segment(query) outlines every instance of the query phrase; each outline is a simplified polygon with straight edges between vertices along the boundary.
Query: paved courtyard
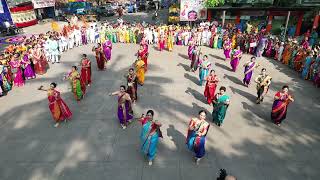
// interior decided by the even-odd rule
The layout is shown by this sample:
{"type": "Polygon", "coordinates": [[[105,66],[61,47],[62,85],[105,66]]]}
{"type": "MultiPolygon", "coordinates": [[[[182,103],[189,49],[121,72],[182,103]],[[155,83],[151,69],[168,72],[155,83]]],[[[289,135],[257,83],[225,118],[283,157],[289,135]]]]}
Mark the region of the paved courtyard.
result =
{"type": "MultiPolygon", "coordinates": [[[[125,81],[124,75],[134,60],[139,45],[127,44],[114,44],[112,59],[106,72],[97,71],[94,55],[91,51],[92,45],[75,48],[63,54],[60,64],[51,65],[48,73],[28,82],[21,88],[15,88],[5,97],[0,98],[0,180],[87,180],[92,179],[147,180],[168,179],[183,180],[196,179],[201,180],[216,179],[219,168],[225,168],[230,173],[243,180],[299,180],[303,179],[314,180],[319,178],[320,160],[319,152],[320,148],[320,98],[319,89],[315,89],[310,82],[304,81],[293,71],[279,63],[262,58],[258,60],[261,65],[254,73],[256,77],[262,66],[266,67],[273,80],[269,93],[262,104],[255,105],[256,90],[253,83],[249,88],[242,86],[243,71],[242,64],[251,57],[244,54],[238,72],[231,72],[229,63],[222,60],[223,55],[221,51],[202,47],[203,53],[207,54],[221,80],[219,84],[227,87],[227,93],[232,97],[223,128],[219,128],[212,123],[207,138],[206,146],[207,154],[198,166],[193,162],[192,155],[184,146],[188,121],[202,109],[206,109],[210,115],[213,108],[206,104],[203,95],[204,87],[199,87],[197,73],[188,72],[187,47],[175,47],[173,52],[159,52],[150,45],[149,68],[144,86],[138,89],[139,98],[134,110],[137,117],[149,109],[155,110],[155,118],[163,123],[162,129],[164,137],[160,141],[156,158],[153,166],[148,166],[147,161],[139,152],[140,123],[133,122],[125,131],[121,129],[116,116],[117,102],[116,97],[109,97],[108,93],[117,90],[125,81]],[[81,53],[87,53],[93,64],[93,85],[89,87],[86,99],[77,104],[68,88],[68,81],[63,81],[63,76],[71,67],[79,62],[81,53]],[[72,121],[57,128],[53,128],[53,121],[48,108],[46,93],[36,89],[41,85],[47,86],[52,81],[57,82],[63,98],[70,107],[74,115],[72,121]],[[296,101],[290,105],[287,118],[280,128],[270,122],[270,113],[274,94],[284,83],[289,85],[296,101]]],[[[206,119],[211,123],[211,115],[206,119]]]]}

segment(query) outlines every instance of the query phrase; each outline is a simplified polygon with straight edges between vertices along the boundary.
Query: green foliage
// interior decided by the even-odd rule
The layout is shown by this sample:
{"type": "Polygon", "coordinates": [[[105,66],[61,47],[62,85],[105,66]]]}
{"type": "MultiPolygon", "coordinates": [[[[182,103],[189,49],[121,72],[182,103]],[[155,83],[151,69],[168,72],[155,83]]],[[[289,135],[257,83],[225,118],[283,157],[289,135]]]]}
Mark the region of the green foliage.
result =
{"type": "Polygon", "coordinates": [[[225,0],[206,0],[205,5],[207,7],[214,7],[222,5],[225,3],[225,0]]]}

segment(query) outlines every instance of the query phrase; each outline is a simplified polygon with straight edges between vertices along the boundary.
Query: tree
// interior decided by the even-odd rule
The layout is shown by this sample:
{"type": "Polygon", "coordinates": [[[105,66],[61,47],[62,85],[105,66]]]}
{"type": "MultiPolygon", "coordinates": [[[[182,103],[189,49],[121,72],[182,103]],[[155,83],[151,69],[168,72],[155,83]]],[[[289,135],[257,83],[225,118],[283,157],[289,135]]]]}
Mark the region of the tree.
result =
{"type": "Polygon", "coordinates": [[[208,7],[214,7],[222,5],[225,3],[225,0],[206,0],[205,4],[207,8],[208,7]]]}

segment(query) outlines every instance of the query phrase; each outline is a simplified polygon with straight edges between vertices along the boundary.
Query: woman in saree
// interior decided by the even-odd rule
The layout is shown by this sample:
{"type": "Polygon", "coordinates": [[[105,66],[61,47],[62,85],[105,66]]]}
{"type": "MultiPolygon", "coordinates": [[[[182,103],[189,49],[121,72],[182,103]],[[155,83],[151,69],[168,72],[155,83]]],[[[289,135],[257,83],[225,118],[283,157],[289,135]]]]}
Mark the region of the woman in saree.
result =
{"type": "Polygon", "coordinates": [[[70,80],[72,92],[74,95],[75,99],[79,102],[84,96],[86,91],[86,87],[84,83],[84,82],[81,81],[80,75],[77,70],[78,69],[77,66],[72,66],[72,70],[67,76],[68,79],[70,80]]]}
{"type": "Polygon", "coordinates": [[[99,44],[98,42],[97,47],[93,47],[92,51],[95,51],[97,64],[98,70],[102,70],[101,71],[106,69],[105,65],[106,59],[103,49],[100,43],[99,44]]]}
{"type": "Polygon", "coordinates": [[[49,66],[49,64],[47,62],[43,49],[42,50],[41,45],[36,45],[35,48],[32,53],[32,58],[34,66],[35,73],[39,75],[42,75],[46,73],[49,66]]]}
{"type": "Polygon", "coordinates": [[[144,85],[145,75],[145,67],[144,69],[145,64],[143,60],[140,57],[137,61],[136,59],[135,65],[135,69],[137,78],[137,82],[142,86],[144,85]]]}
{"type": "Polygon", "coordinates": [[[263,102],[264,97],[267,93],[269,89],[269,87],[271,83],[272,77],[266,74],[266,69],[264,68],[262,68],[261,73],[255,80],[255,81],[257,84],[257,99],[256,103],[259,104],[261,103],[259,102],[263,102]]]}
{"type": "Polygon", "coordinates": [[[19,53],[15,53],[11,60],[9,64],[10,64],[11,70],[13,74],[13,78],[14,86],[15,86],[19,87],[24,85],[24,81],[22,68],[22,64],[20,60],[20,55],[19,53]]]}
{"type": "Polygon", "coordinates": [[[256,59],[257,58],[253,56],[252,58],[251,56],[251,60],[245,63],[244,66],[245,67],[244,74],[243,84],[248,87],[249,87],[251,80],[253,72],[254,69],[259,66],[255,61],[256,59]]]}
{"type": "Polygon", "coordinates": [[[221,34],[218,34],[217,48],[220,49],[224,48],[223,47],[223,39],[221,34]]]}
{"type": "Polygon", "coordinates": [[[145,72],[147,71],[148,61],[148,52],[147,48],[143,45],[140,45],[140,48],[137,53],[138,59],[140,59],[144,61],[144,64],[145,72]]]}
{"type": "Polygon", "coordinates": [[[163,35],[161,35],[158,43],[159,44],[158,47],[159,47],[159,51],[163,51],[165,48],[165,37],[164,39],[163,35]]]}
{"type": "Polygon", "coordinates": [[[3,65],[2,61],[1,63],[1,57],[0,59],[0,86],[2,93],[1,91],[1,95],[5,95],[6,94],[11,90],[12,86],[10,80],[9,82],[7,78],[8,70],[7,66],[3,65]]]}
{"type": "Polygon", "coordinates": [[[206,84],[204,94],[205,98],[206,97],[208,104],[211,104],[214,98],[217,85],[217,84],[219,81],[219,80],[214,70],[211,70],[209,75],[206,78],[206,84]]]}
{"type": "Polygon", "coordinates": [[[202,110],[198,113],[200,117],[196,118],[196,117],[191,119],[188,126],[188,129],[186,141],[187,148],[193,152],[194,152],[195,160],[196,164],[198,165],[201,159],[205,154],[205,146],[206,136],[208,132],[210,125],[206,120],[206,111],[202,110]]]}
{"type": "Polygon", "coordinates": [[[315,59],[315,62],[311,65],[310,70],[310,76],[311,76],[310,78],[313,82],[315,78],[315,76],[320,65],[320,55],[319,53],[315,59]]]}
{"type": "Polygon", "coordinates": [[[58,127],[61,122],[66,121],[71,119],[72,115],[72,113],[67,105],[62,99],[60,95],[60,92],[55,89],[57,85],[57,84],[53,82],[53,83],[50,84],[50,88],[46,89],[43,88],[43,86],[40,86],[40,88],[38,90],[46,91],[48,96],[49,106],[52,116],[55,122],[55,123],[54,127],[58,127]]]}
{"type": "Polygon", "coordinates": [[[293,97],[289,94],[289,87],[285,85],[285,86],[282,87],[282,91],[279,91],[275,94],[273,106],[272,107],[271,118],[276,125],[280,126],[280,125],[285,118],[286,118],[287,110],[289,103],[293,102],[294,101],[293,97]]]}
{"type": "Polygon", "coordinates": [[[88,59],[86,54],[84,54],[83,53],[81,62],[80,66],[81,64],[81,70],[80,77],[81,81],[85,84],[84,85],[90,86],[91,84],[91,61],[88,59]]]}
{"type": "Polygon", "coordinates": [[[192,41],[189,41],[188,52],[189,61],[190,60],[192,60],[192,56],[193,54],[192,53],[194,49],[195,45],[196,44],[192,41]]]}
{"type": "Polygon", "coordinates": [[[206,81],[206,77],[207,77],[211,68],[211,62],[208,61],[208,56],[206,55],[204,55],[202,60],[199,63],[199,82],[200,86],[203,86],[206,81]]]}
{"type": "Polygon", "coordinates": [[[22,57],[23,57],[21,61],[21,63],[24,67],[24,76],[27,80],[34,79],[36,76],[34,71],[31,65],[31,61],[30,61],[28,52],[23,52],[22,57]]]}
{"type": "Polygon", "coordinates": [[[231,56],[231,42],[229,38],[227,37],[224,42],[223,46],[225,58],[225,60],[230,60],[231,56]]]}
{"type": "Polygon", "coordinates": [[[305,50],[301,47],[303,46],[300,46],[297,51],[297,53],[294,59],[294,70],[300,72],[302,67],[302,60],[304,59],[305,55],[305,50]]]}
{"type": "Polygon", "coordinates": [[[290,64],[289,63],[289,60],[291,56],[291,45],[292,44],[288,43],[285,48],[284,50],[282,59],[283,59],[282,63],[286,65],[290,64]]]}
{"type": "Polygon", "coordinates": [[[195,46],[194,47],[192,53],[192,55],[190,67],[190,71],[194,72],[198,69],[199,59],[199,58],[202,53],[201,54],[201,50],[200,48],[199,50],[197,45],[195,46]]]}
{"type": "Polygon", "coordinates": [[[213,122],[215,122],[219,127],[223,124],[226,114],[228,107],[230,103],[230,99],[228,95],[225,94],[226,90],[227,89],[223,86],[221,86],[219,90],[219,93],[216,94],[214,99],[213,102],[213,110],[212,114],[213,118],[213,122]]]}
{"type": "Polygon", "coordinates": [[[306,58],[305,59],[305,60],[301,74],[301,75],[304,80],[308,80],[310,77],[310,67],[313,60],[312,53],[310,52],[308,52],[308,54],[306,58]]]}
{"type": "Polygon", "coordinates": [[[120,85],[120,90],[109,94],[109,96],[117,96],[118,98],[118,110],[117,112],[119,121],[122,128],[122,129],[126,129],[128,123],[132,123],[131,122],[133,118],[132,103],[132,101],[129,94],[127,93],[126,92],[126,88],[123,84],[121,87],[120,85]]]}
{"type": "Polygon", "coordinates": [[[140,136],[141,144],[141,150],[143,154],[147,156],[149,162],[148,163],[150,167],[153,163],[153,161],[157,152],[157,147],[160,136],[162,139],[162,134],[160,128],[162,124],[156,120],[153,119],[154,115],[154,114],[153,110],[148,110],[146,116],[143,114],[139,121],[141,122],[142,126],[142,128],[140,136]]]}
{"type": "Polygon", "coordinates": [[[128,89],[127,87],[127,92],[130,96],[131,100],[132,98],[133,103],[135,103],[137,99],[137,86],[138,88],[137,81],[137,77],[135,73],[133,68],[131,68],[130,67],[129,72],[126,77],[127,81],[128,89]]]}
{"type": "Polygon", "coordinates": [[[167,44],[168,51],[172,52],[171,51],[173,50],[174,42],[173,32],[172,31],[168,31],[167,44]]]}
{"type": "Polygon", "coordinates": [[[111,59],[112,49],[112,43],[108,37],[106,37],[106,40],[104,44],[103,45],[103,51],[106,59],[105,63],[106,61],[106,66],[107,64],[111,59]]]}
{"type": "Polygon", "coordinates": [[[231,59],[230,64],[231,66],[233,71],[236,72],[237,68],[239,64],[239,62],[242,56],[242,52],[239,45],[238,47],[237,45],[237,48],[234,52],[232,56],[232,61],[231,59]]]}
{"type": "Polygon", "coordinates": [[[273,45],[274,47],[273,39],[269,39],[267,42],[267,44],[265,54],[266,57],[271,57],[272,55],[273,45]]]}

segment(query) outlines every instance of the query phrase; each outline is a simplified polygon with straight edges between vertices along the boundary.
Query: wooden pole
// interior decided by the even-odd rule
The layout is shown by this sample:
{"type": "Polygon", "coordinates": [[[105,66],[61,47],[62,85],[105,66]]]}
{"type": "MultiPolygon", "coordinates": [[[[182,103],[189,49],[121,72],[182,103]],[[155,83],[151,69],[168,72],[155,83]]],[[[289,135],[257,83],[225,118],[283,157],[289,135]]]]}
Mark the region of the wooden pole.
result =
{"type": "Polygon", "coordinates": [[[224,9],[223,12],[222,23],[222,27],[224,27],[225,21],[226,11],[224,9]]]}
{"type": "Polygon", "coordinates": [[[286,37],[286,34],[287,30],[290,17],[291,13],[291,11],[288,11],[288,15],[287,16],[285,28],[284,37],[286,37]]]}

